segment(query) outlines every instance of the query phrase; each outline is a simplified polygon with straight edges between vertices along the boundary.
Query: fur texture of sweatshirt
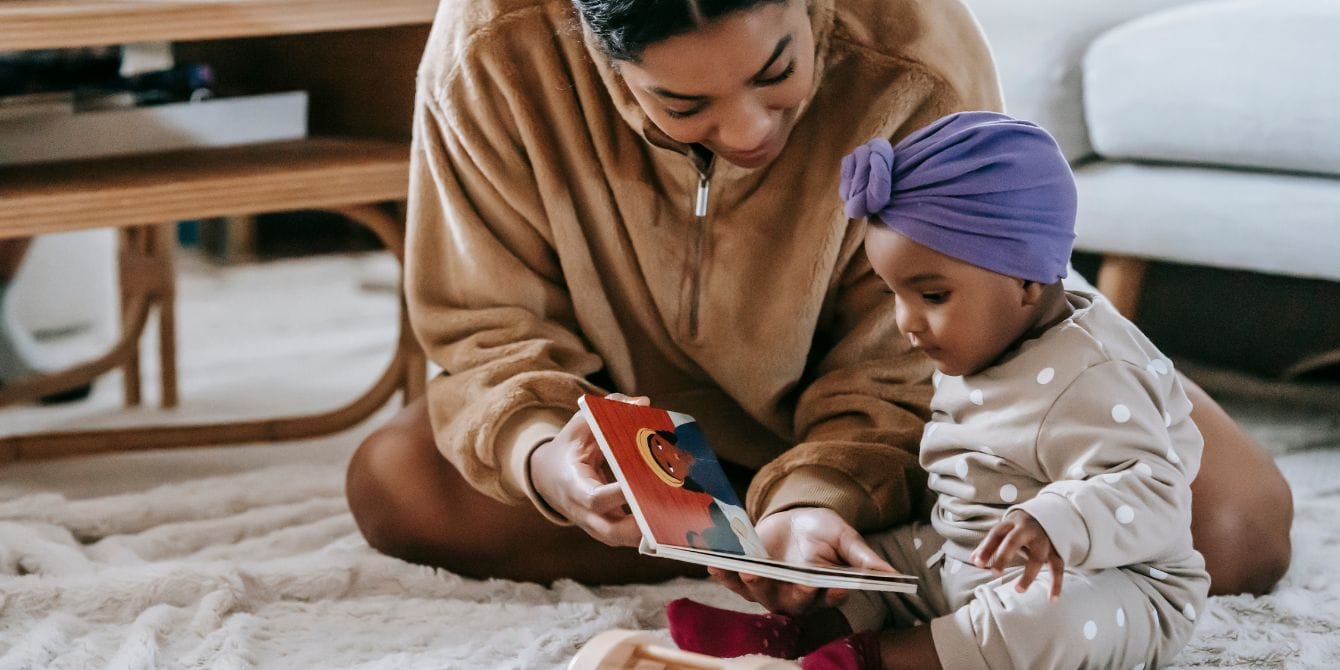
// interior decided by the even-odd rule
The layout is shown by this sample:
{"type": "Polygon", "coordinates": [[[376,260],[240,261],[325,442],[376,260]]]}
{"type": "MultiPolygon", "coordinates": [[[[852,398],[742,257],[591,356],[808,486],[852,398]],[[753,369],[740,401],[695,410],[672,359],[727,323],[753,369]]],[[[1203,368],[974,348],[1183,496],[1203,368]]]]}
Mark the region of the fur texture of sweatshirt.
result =
{"type": "Polygon", "coordinates": [[[846,219],[837,192],[841,156],[877,134],[897,139],[952,111],[1001,108],[999,88],[988,47],[968,9],[954,0],[810,0],[816,42],[815,85],[782,154],[766,168],[748,171],[717,160],[713,168],[655,127],[598,49],[588,42],[569,0],[443,0],[419,72],[410,194],[406,289],[414,331],[430,357],[446,371],[429,384],[430,414],[438,447],[476,488],[502,501],[541,503],[526,476],[528,456],[572,418],[579,394],[610,391],[649,396],[655,405],[696,416],[721,458],[758,470],[746,500],[752,517],[796,506],[831,507],[861,530],[887,526],[924,509],[927,488],[915,454],[931,398],[928,361],[910,350],[894,324],[893,298],[869,266],[862,249],[864,222],[846,219]],[[695,216],[699,180],[707,177],[706,215],[695,216]]]}

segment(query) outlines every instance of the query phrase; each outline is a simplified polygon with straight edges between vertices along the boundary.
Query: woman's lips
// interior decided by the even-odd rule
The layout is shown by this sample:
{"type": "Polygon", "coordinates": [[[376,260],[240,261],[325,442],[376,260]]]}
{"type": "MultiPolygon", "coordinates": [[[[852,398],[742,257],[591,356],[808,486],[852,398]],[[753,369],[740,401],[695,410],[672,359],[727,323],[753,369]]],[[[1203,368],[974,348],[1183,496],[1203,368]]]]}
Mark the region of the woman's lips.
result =
{"type": "Polygon", "coordinates": [[[722,156],[732,163],[742,167],[758,167],[774,158],[776,154],[780,153],[780,144],[774,140],[769,140],[762,145],[746,152],[722,152],[722,156]]]}

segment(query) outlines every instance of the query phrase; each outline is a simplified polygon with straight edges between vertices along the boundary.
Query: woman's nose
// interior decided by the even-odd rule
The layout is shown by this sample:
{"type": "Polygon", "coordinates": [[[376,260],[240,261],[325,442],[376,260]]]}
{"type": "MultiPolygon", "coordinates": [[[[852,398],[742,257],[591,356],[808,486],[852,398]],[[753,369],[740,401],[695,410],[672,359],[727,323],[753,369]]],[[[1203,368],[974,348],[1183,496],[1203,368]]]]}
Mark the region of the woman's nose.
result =
{"type": "Polygon", "coordinates": [[[718,141],[727,150],[737,152],[747,152],[760,148],[772,134],[775,123],[772,115],[766,106],[757,101],[747,100],[736,106],[720,124],[718,141]]]}

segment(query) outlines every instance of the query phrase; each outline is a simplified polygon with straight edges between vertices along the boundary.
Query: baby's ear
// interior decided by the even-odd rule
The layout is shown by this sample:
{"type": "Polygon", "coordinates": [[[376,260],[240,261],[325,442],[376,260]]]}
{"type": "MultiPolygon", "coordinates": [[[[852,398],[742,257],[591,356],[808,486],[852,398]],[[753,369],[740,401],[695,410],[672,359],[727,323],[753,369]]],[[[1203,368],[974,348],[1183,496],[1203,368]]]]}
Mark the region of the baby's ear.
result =
{"type": "Polygon", "coordinates": [[[1040,304],[1043,298],[1047,285],[1040,282],[1030,280],[1018,279],[1021,285],[1023,306],[1034,306],[1040,304]]]}

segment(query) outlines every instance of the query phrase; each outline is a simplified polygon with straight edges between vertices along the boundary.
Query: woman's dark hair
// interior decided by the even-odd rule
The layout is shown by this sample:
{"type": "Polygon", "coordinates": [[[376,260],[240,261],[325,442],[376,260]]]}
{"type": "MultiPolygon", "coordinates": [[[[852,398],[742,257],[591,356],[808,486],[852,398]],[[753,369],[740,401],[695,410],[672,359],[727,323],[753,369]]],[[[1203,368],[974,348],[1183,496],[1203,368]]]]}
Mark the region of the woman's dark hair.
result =
{"type": "Polygon", "coordinates": [[[785,2],[788,0],[572,0],[578,12],[595,37],[601,50],[613,60],[637,62],[647,47],[672,37],[690,32],[734,12],[750,9],[759,5],[785,2]]]}

